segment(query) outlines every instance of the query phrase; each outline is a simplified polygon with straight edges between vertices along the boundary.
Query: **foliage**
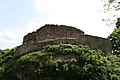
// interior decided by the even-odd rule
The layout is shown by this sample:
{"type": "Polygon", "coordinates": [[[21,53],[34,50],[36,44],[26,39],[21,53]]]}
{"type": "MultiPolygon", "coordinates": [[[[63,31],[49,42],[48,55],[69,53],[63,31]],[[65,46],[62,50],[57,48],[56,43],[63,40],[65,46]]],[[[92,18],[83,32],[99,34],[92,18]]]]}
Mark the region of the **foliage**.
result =
{"type": "MultiPolygon", "coordinates": [[[[59,45],[49,45],[45,47],[40,50],[35,52],[31,52],[27,54],[20,56],[16,58],[12,55],[13,58],[6,62],[2,68],[2,70],[0,66],[0,80],[80,80],[78,79],[85,80],[120,80],[120,58],[115,55],[110,54],[106,55],[105,56],[103,52],[93,50],[91,49],[87,46],[77,45],[65,44],[61,44],[59,45]],[[68,56],[71,56],[72,54],[73,58],[74,59],[68,60],[70,59],[66,60],[67,55],[68,56]],[[62,58],[63,56],[63,60],[62,58]]],[[[2,58],[3,62],[5,59],[3,60],[2,58]]],[[[11,55],[11,52],[10,53],[11,55]]]]}
{"type": "Polygon", "coordinates": [[[106,11],[112,11],[110,10],[114,11],[118,11],[120,8],[120,4],[119,0],[102,0],[105,2],[104,6],[106,11]]]}
{"type": "Polygon", "coordinates": [[[107,26],[114,26],[117,21],[117,18],[119,18],[120,17],[120,15],[119,15],[119,10],[120,10],[120,1],[119,0],[102,0],[105,3],[103,4],[103,10],[102,10],[105,13],[106,16],[105,17],[104,19],[101,20],[106,22],[105,22],[107,26]],[[109,15],[109,16],[108,15],[109,15]],[[108,17],[107,17],[108,16],[108,17]]]}
{"type": "Polygon", "coordinates": [[[117,17],[116,28],[120,28],[120,16],[118,19],[117,17]]]}
{"type": "Polygon", "coordinates": [[[10,62],[15,58],[13,57],[15,50],[15,48],[11,48],[13,49],[6,49],[0,52],[0,77],[2,77],[2,75],[4,72],[6,64],[12,63],[10,62]]]}
{"type": "Polygon", "coordinates": [[[120,28],[115,28],[111,35],[108,37],[110,40],[112,44],[112,50],[114,54],[117,54],[115,53],[120,54],[120,28]]]}

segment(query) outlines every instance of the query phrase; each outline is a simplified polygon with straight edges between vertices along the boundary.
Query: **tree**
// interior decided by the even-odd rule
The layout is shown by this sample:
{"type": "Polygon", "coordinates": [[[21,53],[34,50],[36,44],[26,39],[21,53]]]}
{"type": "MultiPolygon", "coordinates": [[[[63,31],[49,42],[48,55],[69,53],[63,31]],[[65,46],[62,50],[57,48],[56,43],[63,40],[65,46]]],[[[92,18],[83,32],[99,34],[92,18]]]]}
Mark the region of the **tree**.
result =
{"type": "Polygon", "coordinates": [[[120,54],[120,27],[117,25],[116,24],[117,28],[116,27],[110,36],[109,37],[110,42],[111,40],[112,46],[112,50],[114,54],[120,54]]]}
{"type": "Polygon", "coordinates": [[[120,16],[119,12],[120,8],[120,1],[118,0],[101,0],[104,1],[103,10],[106,15],[108,15],[110,16],[106,18],[101,21],[105,21],[108,26],[110,26],[116,23],[118,21],[117,17],[118,19],[120,16]]]}
{"type": "Polygon", "coordinates": [[[120,1],[118,0],[103,0],[107,2],[105,3],[104,8],[104,12],[107,13],[111,13],[111,11],[113,16],[111,16],[105,20],[103,21],[106,21],[109,25],[117,23],[116,24],[116,26],[114,27],[116,27],[109,37],[108,37],[112,44],[112,52],[115,54],[120,54],[120,17],[119,13],[120,7],[120,1]]]}
{"type": "Polygon", "coordinates": [[[116,27],[119,28],[120,28],[120,18],[117,18],[116,27]]]}

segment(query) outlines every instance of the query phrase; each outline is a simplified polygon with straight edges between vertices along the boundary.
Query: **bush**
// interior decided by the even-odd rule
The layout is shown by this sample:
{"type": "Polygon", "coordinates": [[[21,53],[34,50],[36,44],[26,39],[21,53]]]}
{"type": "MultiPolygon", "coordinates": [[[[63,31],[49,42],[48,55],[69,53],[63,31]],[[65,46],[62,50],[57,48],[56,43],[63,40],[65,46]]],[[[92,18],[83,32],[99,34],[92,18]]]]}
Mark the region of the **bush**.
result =
{"type": "Polygon", "coordinates": [[[38,51],[29,53],[18,58],[10,62],[5,63],[6,65],[2,68],[0,68],[1,73],[0,80],[40,80],[81,80],[120,80],[120,58],[115,55],[109,54],[105,56],[102,52],[93,50],[91,49],[87,46],[66,44],[61,44],[59,45],[49,45],[45,47],[38,51]],[[67,58],[66,60],[67,56],[73,56],[72,59],[67,58]],[[63,60],[62,58],[63,56],[63,60]]]}
{"type": "Polygon", "coordinates": [[[111,35],[108,37],[112,44],[112,50],[114,54],[120,54],[120,28],[115,28],[111,35]]]}

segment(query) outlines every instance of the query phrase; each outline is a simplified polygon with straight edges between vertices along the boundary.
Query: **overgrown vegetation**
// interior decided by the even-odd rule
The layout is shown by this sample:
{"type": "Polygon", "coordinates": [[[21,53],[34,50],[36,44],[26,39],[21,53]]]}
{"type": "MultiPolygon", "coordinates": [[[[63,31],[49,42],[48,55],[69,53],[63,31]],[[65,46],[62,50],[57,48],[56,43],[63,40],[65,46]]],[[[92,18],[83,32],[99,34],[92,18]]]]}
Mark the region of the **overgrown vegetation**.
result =
{"type": "Polygon", "coordinates": [[[110,34],[109,38],[112,44],[112,50],[114,54],[120,54],[120,28],[115,28],[111,35],[110,34]]]}
{"type": "Polygon", "coordinates": [[[110,54],[110,53],[107,55],[103,55],[106,54],[100,51],[96,51],[91,49],[87,46],[77,45],[65,44],[61,44],[59,45],[49,45],[45,47],[38,51],[29,53],[18,57],[15,57],[13,54],[15,50],[16,49],[8,49],[1,52],[0,53],[0,80],[120,80],[120,58],[116,55],[110,54]],[[69,60],[66,59],[67,56],[71,56],[71,54],[73,59],[69,60]],[[62,58],[63,56],[63,60],[62,58]]]}

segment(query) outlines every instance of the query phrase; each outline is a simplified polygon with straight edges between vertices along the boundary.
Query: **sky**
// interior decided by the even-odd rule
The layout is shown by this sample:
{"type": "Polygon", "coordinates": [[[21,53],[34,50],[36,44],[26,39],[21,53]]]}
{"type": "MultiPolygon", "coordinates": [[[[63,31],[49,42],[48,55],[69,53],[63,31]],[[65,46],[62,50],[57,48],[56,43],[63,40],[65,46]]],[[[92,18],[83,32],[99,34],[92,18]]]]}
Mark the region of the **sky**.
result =
{"type": "Polygon", "coordinates": [[[114,27],[106,27],[105,23],[101,20],[106,16],[108,16],[101,11],[101,9],[103,5],[101,1],[102,0],[0,0],[0,49],[12,48],[18,46],[22,44],[23,38],[26,35],[30,32],[37,30],[37,29],[46,24],[53,24],[64,25],[73,26],[85,32],[85,34],[94,35],[92,36],[97,36],[105,38],[110,35],[111,32],[113,31],[114,27]]]}

